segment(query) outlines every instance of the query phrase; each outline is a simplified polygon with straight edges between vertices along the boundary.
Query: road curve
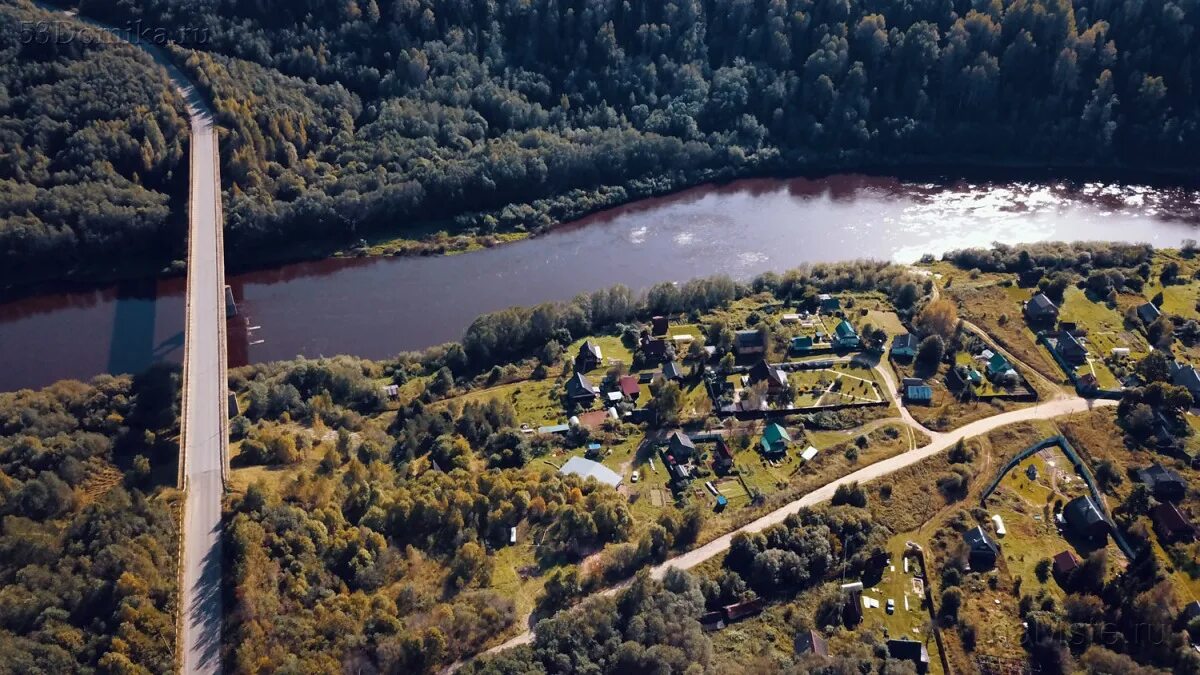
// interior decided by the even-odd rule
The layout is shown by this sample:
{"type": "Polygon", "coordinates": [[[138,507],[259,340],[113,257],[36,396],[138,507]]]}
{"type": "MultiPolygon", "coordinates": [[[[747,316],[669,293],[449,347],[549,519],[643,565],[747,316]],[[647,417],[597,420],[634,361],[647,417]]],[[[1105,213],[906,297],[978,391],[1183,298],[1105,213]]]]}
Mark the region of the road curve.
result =
{"type": "MultiPolygon", "coordinates": [[[[669,568],[689,569],[729,549],[734,535],[740,532],[758,532],[781,522],[801,508],[813,506],[829,500],[839,486],[853,482],[865,483],[883,477],[924,460],[955,445],[959,440],[981,435],[1002,427],[1020,422],[1050,419],[1099,407],[1116,406],[1116,401],[1064,398],[1030,407],[1004,413],[970,423],[958,429],[933,436],[931,442],[919,448],[870,465],[825,485],[749,523],[692,550],[679,555],[651,568],[651,577],[661,579],[669,568]]],[[[530,629],[485,652],[492,653],[532,642],[535,633],[530,629]]],[[[610,595],[625,587],[623,583],[598,592],[604,595],[610,595]]]]}
{"type": "Polygon", "coordinates": [[[87,25],[120,38],[149,54],[168,74],[175,88],[185,101],[191,125],[190,150],[189,222],[184,365],[181,422],[181,486],[185,495],[182,526],[182,562],[180,660],[183,674],[219,673],[222,619],[221,574],[221,507],[227,463],[228,439],[228,402],[222,219],[217,138],[211,109],[194,84],[171,61],[161,49],[132,32],[117,29],[42,2],[31,3],[48,12],[62,12],[87,25]]]}

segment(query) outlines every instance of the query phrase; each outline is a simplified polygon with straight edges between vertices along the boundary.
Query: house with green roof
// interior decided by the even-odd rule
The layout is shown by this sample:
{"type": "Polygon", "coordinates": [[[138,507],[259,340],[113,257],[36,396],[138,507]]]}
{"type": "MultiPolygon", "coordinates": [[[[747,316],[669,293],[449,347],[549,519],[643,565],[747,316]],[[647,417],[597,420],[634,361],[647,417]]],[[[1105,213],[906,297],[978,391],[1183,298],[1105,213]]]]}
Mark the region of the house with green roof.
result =
{"type": "Polygon", "coordinates": [[[1005,357],[1000,354],[993,354],[988,361],[987,368],[987,373],[988,377],[994,379],[1003,375],[1012,369],[1012,367],[1005,357]]]}
{"type": "Polygon", "coordinates": [[[853,326],[847,321],[843,319],[837,325],[834,330],[833,345],[834,349],[857,349],[860,345],[860,339],[853,326]]]}
{"type": "Polygon", "coordinates": [[[783,455],[786,451],[792,440],[785,428],[775,422],[766,427],[763,433],[762,438],[760,443],[764,454],[770,457],[777,457],[783,455]]]}
{"type": "Polygon", "coordinates": [[[802,354],[812,351],[814,347],[814,341],[812,336],[800,336],[796,337],[793,337],[790,342],[790,349],[793,353],[802,354]]]}

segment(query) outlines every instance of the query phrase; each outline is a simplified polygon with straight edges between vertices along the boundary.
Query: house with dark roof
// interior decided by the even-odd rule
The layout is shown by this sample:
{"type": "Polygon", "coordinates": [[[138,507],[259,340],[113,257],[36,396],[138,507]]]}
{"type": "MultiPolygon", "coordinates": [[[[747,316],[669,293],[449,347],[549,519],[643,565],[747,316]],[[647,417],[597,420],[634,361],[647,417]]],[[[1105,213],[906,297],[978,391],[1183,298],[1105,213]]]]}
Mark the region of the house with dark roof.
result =
{"type": "Polygon", "coordinates": [[[1185,606],[1181,613],[1182,618],[1184,623],[1188,622],[1197,617],[1200,617],[1200,601],[1192,601],[1185,606]]]}
{"type": "Polygon", "coordinates": [[[684,375],[677,361],[672,360],[664,363],[661,369],[661,373],[664,379],[674,381],[680,381],[684,379],[684,375]]]}
{"type": "Polygon", "coordinates": [[[717,472],[722,473],[728,472],[734,466],[734,456],[724,438],[718,437],[715,446],[713,454],[713,467],[717,472]]]}
{"type": "Polygon", "coordinates": [[[598,395],[598,391],[584,374],[577,372],[566,382],[565,389],[567,399],[584,406],[590,406],[598,395]]]}
{"type": "Polygon", "coordinates": [[[797,634],[794,643],[795,653],[800,654],[805,654],[812,653],[823,657],[828,658],[829,654],[827,645],[825,640],[821,634],[814,630],[806,630],[797,634]]]}
{"type": "Polygon", "coordinates": [[[1076,384],[1076,389],[1080,392],[1094,392],[1099,390],[1099,383],[1098,379],[1093,373],[1089,372],[1084,374],[1077,379],[1076,384]]]}
{"type": "Polygon", "coordinates": [[[666,356],[667,350],[667,342],[661,338],[645,339],[641,345],[641,351],[643,358],[648,361],[655,362],[663,360],[666,356]]]}
{"type": "Polygon", "coordinates": [[[903,360],[910,360],[916,357],[919,346],[919,340],[913,333],[904,333],[893,338],[890,351],[892,358],[903,360]]]}
{"type": "Polygon", "coordinates": [[[861,343],[860,338],[853,326],[847,321],[843,319],[835,326],[832,344],[835,349],[858,349],[861,343]]]}
{"type": "Polygon", "coordinates": [[[1138,317],[1147,327],[1161,316],[1161,310],[1151,302],[1147,302],[1138,306],[1136,310],[1138,317]]]}
{"type": "Polygon", "coordinates": [[[755,329],[753,330],[740,330],[735,332],[734,341],[734,351],[739,356],[754,354],[764,354],[766,349],[765,335],[760,331],[755,329]]]}
{"type": "Polygon", "coordinates": [[[669,325],[669,319],[665,316],[658,315],[660,316],[653,316],[651,320],[651,333],[655,336],[663,336],[668,333],[669,325]]]}
{"type": "Polygon", "coordinates": [[[602,362],[603,357],[601,349],[598,344],[588,340],[582,344],[575,360],[575,367],[577,371],[586,372],[592,370],[598,367],[602,362]]]}
{"type": "Polygon", "coordinates": [[[1079,561],[1072,551],[1068,550],[1064,550],[1053,557],[1053,570],[1055,574],[1064,577],[1070,574],[1079,567],[1079,561]]]}
{"type": "Polygon", "coordinates": [[[623,396],[635,402],[640,395],[640,385],[636,376],[626,375],[619,378],[618,383],[618,387],[623,396]]]}
{"type": "Polygon", "coordinates": [[[903,639],[890,639],[886,642],[889,657],[900,660],[906,660],[913,663],[917,673],[922,674],[928,672],[929,662],[929,654],[924,643],[905,638],[903,639]]]}
{"type": "Polygon", "coordinates": [[[1175,471],[1156,462],[1150,466],[1140,469],[1136,472],[1138,479],[1147,486],[1155,498],[1161,501],[1177,501],[1183,498],[1187,487],[1186,481],[1175,471]]]}
{"type": "Polygon", "coordinates": [[[1196,368],[1190,365],[1177,362],[1170,363],[1170,371],[1172,384],[1183,387],[1189,391],[1195,399],[1200,399],[1200,373],[1197,372],[1196,368]]]}
{"type": "Polygon", "coordinates": [[[674,430],[668,437],[668,453],[675,457],[678,461],[686,461],[695,455],[696,449],[695,445],[691,438],[680,430],[674,430]]]}
{"type": "Polygon", "coordinates": [[[1025,303],[1024,310],[1025,315],[1028,321],[1033,323],[1051,324],[1058,319],[1059,311],[1058,306],[1047,296],[1043,293],[1038,293],[1031,298],[1025,303]]]}
{"type": "Polygon", "coordinates": [[[990,569],[995,566],[1000,550],[998,545],[986,532],[980,525],[963,533],[963,538],[968,550],[968,561],[972,571],[982,571],[990,569]]]}
{"type": "Polygon", "coordinates": [[[1067,330],[1060,330],[1057,336],[1056,343],[1056,351],[1063,360],[1070,364],[1078,366],[1086,363],[1088,353],[1086,348],[1074,334],[1067,330]]]}
{"type": "Polygon", "coordinates": [[[767,426],[764,430],[760,443],[764,454],[769,457],[779,457],[785,453],[792,440],[785,428],[775,422],[767,426]]]}
{"type": "Polygon", "coordinates": [[[709,632],[719,630],[725,627],[724,613],[718,610],[705,613],[699,619],[702,630],[709,632]]]}
{"type": "Polygon", "coordinates": [[[1062,515],[1067,527],[1080,537],[1095,542],[1105,541],[1110,530],[1109,524],[1107,520],[1090,496],[1080,496],[1068,502],[1063,508],[1062,515]]]}
{"type": "Polygon", "coordinates": [[[832,313],[838,311],[841,307],[839,299],[829,294],[820,294],[818,297],[818,303],[819,311],[826,313],[832,313]]]}
{"type": "Polygon", "coordinates": [[[1150,515],[1155,529],[1161,541],[1165,544],[1194,541],[1197,535],[1195,527],[1186,516],[1174,504],[1164,503],[1152,508],[1150,515]]]}
{"type": "Polygon", "coordinates": [[[781,391],[787,388],[789,384],[788,374],[780,368],[768,364],[765,360],[761,360],[752,367],[748,374],[748,383],[753,384],[764,381],[768,384],[768,391],[773,393],[781,391]]]}

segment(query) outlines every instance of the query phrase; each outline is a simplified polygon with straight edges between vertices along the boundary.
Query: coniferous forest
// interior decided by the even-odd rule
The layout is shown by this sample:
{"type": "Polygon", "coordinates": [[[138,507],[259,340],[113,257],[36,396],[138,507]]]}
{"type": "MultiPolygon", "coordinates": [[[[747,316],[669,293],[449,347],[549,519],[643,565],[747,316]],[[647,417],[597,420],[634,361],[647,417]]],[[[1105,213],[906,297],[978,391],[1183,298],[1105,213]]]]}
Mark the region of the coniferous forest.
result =
{"type": "MultiPolygon", "coordinates": [[[[358,0],[337,3],[283,2],[85,0],[80,11],[116,24],[138,21],[163,29],[197,49],[177,48],[174,56],[214,99],[221,125],[227,232],[234,263],[247,262],[280,244],[317,239],[345,244],[372,231],[401,235],[429,223],[460,231],[535,230],[596,208],[702,181],[740,175],[914,165],[1036,165],[1193,170],[1200,147],[1200,100],[1194,80],[1200,64],[1195,34],[1200,8],[1194,0],[815,0],[655,2],[358,0]]],[[[106,251],[119,234],[139,242],[149,216],[99,225],[81,224],[77,233],[70,249],[61,244],[63,208],[27,209],[8,199],[2,230],[26,250],[106,251]]],[[[174,116],[156,123],[165,143],[155,144],[153,129],[132,134],[144,147],[130,157],[116,152],[124,143],[71,146],[83,158],[119,156],[101,165],[129,180],[145,164],[170,165],[177,159],[174,116]]],[[[22,68],[7,70],[1,107],[10,109],[46,90],[22,68]]],[[[35,193],[48,189],[35,167],[46,163],[5,159],[8,189],[35,193]]],[[[116,128],[146,122],[124,105],[107,113],[116,128]]],[[[152,77],[125,77],[152,91],[164,88],[152,77]]],[[[17,61],[48,61],[24,45],[17,61]]]]}

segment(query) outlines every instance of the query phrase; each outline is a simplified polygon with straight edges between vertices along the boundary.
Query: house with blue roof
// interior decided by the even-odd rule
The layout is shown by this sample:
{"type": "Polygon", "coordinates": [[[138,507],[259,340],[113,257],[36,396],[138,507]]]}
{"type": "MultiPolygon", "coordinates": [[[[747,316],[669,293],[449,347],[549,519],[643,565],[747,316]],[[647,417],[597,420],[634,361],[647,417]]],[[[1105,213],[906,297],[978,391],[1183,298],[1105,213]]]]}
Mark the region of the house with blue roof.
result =
{"type": "Polygon", "coordinates": [[[915,358],[919,347],[919,341],[917,337],[911,333],[904,333],[893,338],[891,349],[891,356],[896,359],[909,360],[915,358]]]}
{"type": "Polygon", "coordinates": [[[931,404],[933,394],[932,387],[928,385],[924,384],[920,385],[907,386],[904,391],[904,397],[907,403],[931,404]]]}

